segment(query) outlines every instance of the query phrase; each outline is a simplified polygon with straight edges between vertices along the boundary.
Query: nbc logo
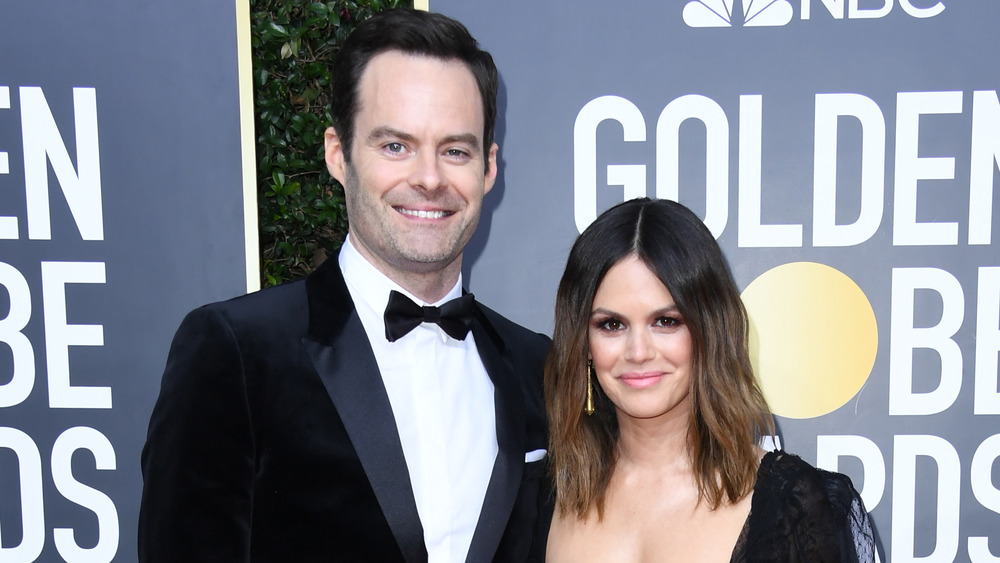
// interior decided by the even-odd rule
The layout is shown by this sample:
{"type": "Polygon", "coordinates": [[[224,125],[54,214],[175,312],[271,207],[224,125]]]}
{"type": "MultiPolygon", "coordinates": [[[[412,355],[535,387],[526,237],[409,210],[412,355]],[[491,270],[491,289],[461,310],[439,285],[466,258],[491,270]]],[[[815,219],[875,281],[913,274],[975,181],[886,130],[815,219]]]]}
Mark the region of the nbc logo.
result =
{"type": "MultiPolygon", "coordinates": [[[[683,20],[690,27],[700,28],[709,27],[773,27],[787,25],[794,18],[793,7],[789,0],[690,0],[683,9],[683,20]]],[[[821,4],[834,19],[870,19],[886,17],[892,10],[896,0],[881,0],[882,5],[878,7],[858,7],[859,0],[820,0],[821,4]]],[[[934,4],[927,6],[914,6],[914,0],[898,0],[898,4],[907,15],[917,18],[929,18],[939,14],[946,8],[942,1],[928,0],[919,0],[920,4],[934,4]]],[[[801,0],[800,19],[810,20],[813,0],[801,0]]]]}
{"type": "Polygon", "coordinates": [[[691,27],[729,27],[752,26],[782,26],[788,24],[793,16],[792,7],[788,0],[748,0],[744,6],[740,0],[692,0],[684,7],[683,18],[686,24],[691,27]]]}

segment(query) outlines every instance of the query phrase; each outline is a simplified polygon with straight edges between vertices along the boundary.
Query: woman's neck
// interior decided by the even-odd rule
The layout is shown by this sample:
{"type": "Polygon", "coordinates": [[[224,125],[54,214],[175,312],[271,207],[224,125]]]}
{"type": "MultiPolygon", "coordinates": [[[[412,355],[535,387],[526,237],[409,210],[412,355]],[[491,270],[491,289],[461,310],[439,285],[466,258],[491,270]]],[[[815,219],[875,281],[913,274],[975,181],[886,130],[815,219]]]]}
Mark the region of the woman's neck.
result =
{"type": "Polygon", "coordinates": [[[690,471],[690,459],[688,437],[690,421],[688,411],[672,412],[650,419],[637,419],[619,414],[619,463],[636,466],[636,468],[649,467],[684,469],[690,471]]]}

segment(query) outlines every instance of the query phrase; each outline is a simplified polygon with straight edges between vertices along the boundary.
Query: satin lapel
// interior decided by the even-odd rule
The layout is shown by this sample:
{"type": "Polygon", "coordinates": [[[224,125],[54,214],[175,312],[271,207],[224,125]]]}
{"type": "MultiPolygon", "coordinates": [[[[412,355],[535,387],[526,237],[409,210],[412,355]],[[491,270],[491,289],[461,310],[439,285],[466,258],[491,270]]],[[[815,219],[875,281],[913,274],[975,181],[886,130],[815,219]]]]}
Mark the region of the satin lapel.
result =
{"type": "Polygon", "coordinates": [[[340,417],[369,480],[381,508],[406,561],[415,562],[428,560],[422,530],[402,449],[390,404],[371,348],[335,258],[331,258],[306,279],[309,300],[310,330],[303,343],[340,417]]]}
{"type": "Polygon", "coordinates": [[[515,502],[524,466],[524,446],[525,424],[524,407],[518,387],[518,380],[506,355],[506,350],[502,339],[478,308],[472,329],[481,359],[494,385],[495,390],[496,430],[499,449],[475,532],[472,540],[467,558],[467,562],[490,561],[496,552],[515,502]]]}

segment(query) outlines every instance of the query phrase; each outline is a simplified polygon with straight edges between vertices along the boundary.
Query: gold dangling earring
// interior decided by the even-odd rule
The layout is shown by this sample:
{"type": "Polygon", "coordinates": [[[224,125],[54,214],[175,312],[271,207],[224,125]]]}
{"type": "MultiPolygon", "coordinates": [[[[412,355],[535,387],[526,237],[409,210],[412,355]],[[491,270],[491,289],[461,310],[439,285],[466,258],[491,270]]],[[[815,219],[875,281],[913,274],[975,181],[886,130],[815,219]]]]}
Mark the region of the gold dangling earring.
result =
{"type": "Polygon", "coordinates": [[[584,408],[584,412],[588,415],[592,415],[594,413],[593,390],[592,386],[593,366],[593,361],[588,359],[587,388],[586,399],[584,408]]]}

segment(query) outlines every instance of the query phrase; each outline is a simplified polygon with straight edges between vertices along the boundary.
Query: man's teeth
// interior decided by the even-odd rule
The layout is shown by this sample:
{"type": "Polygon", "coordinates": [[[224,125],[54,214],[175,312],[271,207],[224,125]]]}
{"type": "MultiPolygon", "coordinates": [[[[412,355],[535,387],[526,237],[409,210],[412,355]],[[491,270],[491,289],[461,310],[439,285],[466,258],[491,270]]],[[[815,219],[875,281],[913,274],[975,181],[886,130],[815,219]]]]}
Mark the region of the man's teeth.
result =
{"type": "Polygon", "coordinates": [[[435,219],[444,217],[446,215],[445,211],[412,210],[403,208],[397,208],[400,213],[410,216],[421,218],[430,218],[435,219]]]}

